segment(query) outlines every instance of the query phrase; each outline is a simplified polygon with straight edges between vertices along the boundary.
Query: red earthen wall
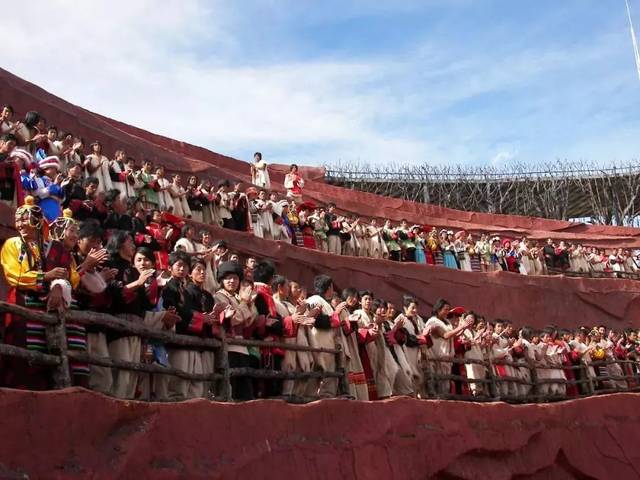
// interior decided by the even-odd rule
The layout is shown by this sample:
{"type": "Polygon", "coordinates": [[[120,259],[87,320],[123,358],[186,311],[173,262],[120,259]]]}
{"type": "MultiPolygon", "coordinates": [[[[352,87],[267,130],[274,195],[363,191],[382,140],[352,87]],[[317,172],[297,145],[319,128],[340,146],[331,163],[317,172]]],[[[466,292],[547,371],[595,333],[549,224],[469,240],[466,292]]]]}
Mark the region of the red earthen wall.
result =
{"type": "Polygon", "coordinates": [[[0,390],[1,429],[0,444],[0,478],[27,478],[160,479],[188,478],[193,479],[391,479],[406,480],[435,478],[450,479],[640,479],[640,418],[637,414],[638,394],[621,394],[546,405],[519,406],[416,400],[404,398],[378,402],[328,400],[300,406],[265,400],[239,404],[221,404],[199,399],[173,405],[119,401],[80,389],[41,393],[0,390]]]}

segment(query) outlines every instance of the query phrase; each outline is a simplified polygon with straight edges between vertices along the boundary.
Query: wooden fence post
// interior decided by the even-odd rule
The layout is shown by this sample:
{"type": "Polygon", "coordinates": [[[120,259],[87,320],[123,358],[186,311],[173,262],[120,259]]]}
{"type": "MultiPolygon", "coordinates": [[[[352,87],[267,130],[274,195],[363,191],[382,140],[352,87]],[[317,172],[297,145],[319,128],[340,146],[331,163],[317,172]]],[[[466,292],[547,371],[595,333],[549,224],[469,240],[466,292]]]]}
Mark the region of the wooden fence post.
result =
{"type": "Polygon", "coordinates": [[[335,348],[339,351],[335,354],[335,358],[336,372],[343,374],[339,379],[339,390],[342,395],[349,395],[350,393],[349,388],[348,373],[345,367],[345,355],[341,344],[336,343],[335,348]]]}
{"type": "Polygon", "coordinates": [[[530,372],[531,383],[534,383],[531,387],[532,396],[536,397],[535,398],[535,402],[539,401],[540,390],[539,387],[537,370],[532,363],[528,363],[528,367],[530,372]]]}
{"type": "Polygon", "coordinates": [[[216,391],[216,399],[222,401],[227,402],[232,401],[232,392],[230,378],[230,370],[228,356],[228,345],[225,332],[222,329],[220,338],[221,342],[221,346],[217,349],[216,353],[217,353],[215,362],[218,371],[221,371],[223,378],[216,383],[217,386],[216,391]]]}
{"type": "Polygon", "coordinates": [[[67,349],[66,324],[64,314],[58,314],[58,323],[54,325],[46,325],[46,334],[48,350],[50,353],[59,357],[60,361],[59,365],[54,368],[53,375],[54,386],[58,389],[70,387],[72,385],[67,349]]]}
{"type": "Polygon", "coordinates": [[[489,391],[491,398],[498,399],[499,397],[499,392],[496,381],[494,373],[493,364],[490,357],[488,359],[487,376],[490,382],[489,384],[489,391]]]}
{"type": "Polygon", "coordinates": [[[423,369],[424,375],[427,398],[434,398],[436,394],[433,375],[433,362],[428,359],[427,358],[425,368],[423,369]]]}

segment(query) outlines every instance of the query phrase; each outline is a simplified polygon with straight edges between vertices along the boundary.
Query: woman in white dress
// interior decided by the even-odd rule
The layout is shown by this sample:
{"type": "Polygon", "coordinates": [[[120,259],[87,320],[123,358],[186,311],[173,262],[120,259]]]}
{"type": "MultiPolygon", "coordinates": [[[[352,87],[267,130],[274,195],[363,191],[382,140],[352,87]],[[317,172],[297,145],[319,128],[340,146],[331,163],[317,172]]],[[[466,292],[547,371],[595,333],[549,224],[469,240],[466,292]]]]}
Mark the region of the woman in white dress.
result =
{"type": "MultiPolygon", "coordinates": [[[[427,322],[422,335],[430,335],[432,340],[432,345],[427,351],[427,357],[435,358],[452,357],[454,354],[453,343],[453,338],[459,335],[472,324],[472,319],[466,318],[454,329],[447,319],[451,308],[450,304],[444,299],[438,299],[433,307],[432,316],[427,322]]],[[[430,370],[438,376],[445,376],[451,374],[452,363],[439,361],[437,362],[432,361],[432,366],[430,370]]],[[[441,378],[434,382],[436,394],[441,395],[449,394],[451,384],[450,380],[441,378]]]]}
{"type": "Polygon", "coordinates": [[[368,239],[368,256],[374,258],[384,258],[387,252],[386,245],[382,238],[381,233],[383,228],[377,226],[377,219],[373,218],[368,226],[366,231],[366,235],[368,239]]]}
{"type": "Polygon", "coordinates": [[[156,170],[155,178],[157,182],[159,188],[158,193],[158,201],[160,211],[174,212],[175,209],[173,199],[170,192],[171,184],[165,176],[165,171],[163,166],[158,166],[156,170]]]}
{"type": "Polygon", "coordinates": [[[186,218],[190,218],[192,213],[187,201],[187,193],[185,189],[182,185],[180,174],[174,174],[169,191],[173,202],[175,215],[186,218]]]}
{"type": "Polygon", "coordinates": [[[251,165],[251,171],[252,183],[260,188],[269,189],[271,188],[270,179],[267,164],[262,158],[262,154],[259,152],[254,153],[254,164],[251,165]]]}
{"type": "Polygon", "coordinates": [[[98,179],[98,186],[97,193],[106,192],[114,188],[110,175],[110,163],[108,158],[102,154],[102,146],[100,142],[97,141],[91,144],[92,153],[85,158],[84,165],[87,177],[94,177],[98,179]]]}
{"type": "MultiPolygon", "coordinates": [[[[463,314],[461,320],[464,321],[470,319],[473,323],[462,332],[462,337],[468,343],[469,348],[464,354],[464,359],[483,361],[484,357],[483,351],[481,347],[482,337],[484,330],[485,323],[477,322],[477,328],[474,329],[477,319],[475,313],[470,311],[463,314]]],[[[465,367],[468,380],[483,380],[486,376],[486,367],[480,364],[468,363],[465,367]]],[[[485,391],[485,386],[481,383],[469,382],[469,386],[471,391],[474,396],[482,395],[485,391]]]]}
{"type": "Polygon", "coordinates": [[[460,263],[460,269],[466,271],[472,271],[471,262],[469,254],[466,247],[467,231],[460,231],[455,234],[454,249],[455,253],[460,263]]]}

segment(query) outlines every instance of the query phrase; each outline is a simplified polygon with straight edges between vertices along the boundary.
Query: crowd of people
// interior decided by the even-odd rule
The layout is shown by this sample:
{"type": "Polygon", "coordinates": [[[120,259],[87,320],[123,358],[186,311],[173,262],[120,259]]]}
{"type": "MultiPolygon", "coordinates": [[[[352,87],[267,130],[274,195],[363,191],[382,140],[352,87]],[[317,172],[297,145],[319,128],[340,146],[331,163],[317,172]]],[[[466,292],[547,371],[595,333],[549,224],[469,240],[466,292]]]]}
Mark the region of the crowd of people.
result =
{"type": "MultiPolygon", "coordinates": [[[[285,178],[286,199],[271,190],[268,167],[258,152],[251,172],[253,185],[245,189],[241,183],[189,177],[184,185],[180,174],[167,175],[164,168],[146,160],[140,166],[121,149],[109,160],[95,141],[86,155],[83,140],[48,124],[37,112],[28,112],[22,122],[12,122],[13,109],[6,104],[0,114],[0,199],[16,207],[16,236],[5,241],[0,255],[10,300],[30,308],[59,311],[78,308],[114,314],[127,321],[204,338],[215,338],[223,332],[230,338],[276,340],[308,346],[333,348],[339,343],[345,354],[350,396],[369,401],[397,395],[427,396],[425,372],[442,377],[453,374],[466,377],[469,381],[436,380],[436,393],[487,394],[485,382],[474,382],[490,375],[521,380],[499,382],[501,396],[527,397],[532,367],[538,377],[559,380],[542,384],[543,393],[578,395],[588,382],[594,388],[623,388],[634,383],[624,375],[637,375],[638,332],[582,327],[571,333],[551,326],[539,332],[527,327],[517,330],[506,320],[489,321],[473,312],[438,299],[427,321],[422,318],[418,301],[408,292],[399,306],[376,297],[373,292],[346,288],[337,293],[331,277],[319,275],[309,290],[295,279],[282,277],[269,260],[243,259],[205,229],[200,232],[185,219],[251,232],[257,236],[338,254],[442,265],[463,270],[502,270],[539,275],[550,269],[636,272],[637,266],[629,253],[621,250],[608,255],[598,250],[549,242],[542,248],[526,239],[506,240],[483,233],[476,242],[472,235],[416,225],[338,215],[335,205],[317,206],[302,199],[303,180],[294,164],[285,178]],[[495,362],[491,373],[481,362],[464,365],[434,359],[454,357],[495,362]],[[593,360],[630,359],[630,363],[588,367],[593,360]],[[581,371],[568,367],[584,363],[585,382],[571,383],[581,371]],[[500,365],[500,361],[521,362],[521,366],[500,365]]],[[[213,352],[152,341],[95,326],[67,323],[68,349],[116,360],[154,363],[192,373],[213,373],[213,352]]],[[[159,375],[152,376],[71,361],[72,382],[121,398],[183,399],[210,395],[212,384],[159,375]]],[[[229,366],[306,372],[315,370],[330,371],[336,368],[334,355],[230,345],[228,356],[229,366]]],[[[282,381],[232,377],[232,397],[237,400],[281,396],[335,396],[338,390],[337,378],[282,381]]],[[[0,381],[4,387],[51,389],[51,372],[21,359],[2,357],[0,381]]],[[[44,324],[15,315],[5,315],[2,336],[5,343],[41,351],[47,350],[44,324]]]]}
{"type": "MultiPolygon", "coordinates": [[[[234,255],[222,241],[214,242],[208,230],[200,232],[157,210],[133,217],[119,212],[120,192],[112,189],[106,193],[116,207],[101,221],[91,218],[78,222],[68,210],[48,224],[43,210],[30,195],[15,213],[17,236],[5,241],[0,256],[11,301],[37,310],[62,311],[75,308],[113,314],[129,322],[202,338],[217,338],[224,332],[227,338],[257,339],[344,350],[350,396],[359,400],[377,400],[400,394],[423,398],[428,396],[426,375],[435,379],[433,394],[489,395],[484,378],[497,377],[500,397],[525,399],[531,392],[532,370],[538,379],[557,380],[540,384],[540,395],[575,396],[599,389],[628,389],[636,386],[640,348],[637,330],[618,332],[605,327],[579,328],[573,332],[550,326],[540,331],[527,327],[516,330],[509,320],[488,320],[473,312],[437,299],[427,320],[420,315],[421,304],[408,292],[399,305],[382,299],[371,292],[345,288],[339,293],[330,277],[319,274],[310,290],[295,280],[278,275],[273,262],[234,255]],[[492,362],[461,365],[449,360],[453,357],[492,362]],[[628,363],[590,366],[595,360],[630,360],[628,363]],[[139,223],[139,230],[120,229],[123,224],[139,223]],[[446,377],[452,374],[468,379],[452,381],[446,377]],[[584,365],[584,369],[572,369],[571,365],[584,365]]],[[[153,363],[195,374],[212,374],[215,369],[213,351],[162,343],[100,327],[67,322],[68,349],[120,361],[153,363]]],[[[73,383],[125,399],[177,400],[211,396],[212,384],[162,375],[143,375],[131,370],[119,370],[72,361],[70,367],[73,383]]],[[[333,354],[267,348],[254,348],[230,344],[228,355],[229,366],[304,372],[336,370],[333,354]]],[[[338,379],[262,380],[234,376],[231,381],[232,397],[237,400],[276,397],[329,397],[338,394],[338,379]]],[[[51,371],[20,358],[5,356],[0,366],[2,387],[51,389],[51,371]]],[[[13,314],[4,317],[3,342],[36,351],[47,351],[45,325],[13,314]]]]}
{"type": "Polygon", "coordinates": [[[134,217],[157,210],[161,213],[252,233],[262,238],[289,242],[297,246],[343,255],[367,257],[435,265],[467,271],[506,271],[529,275],[540,275],[565,271],[600,276],[629,276],[639,273],[636,253],[623,249],[610,250],[549,240],[543,245],[526,238],[504,238],[487,232],[474,235],[463,230],[456,231],[421,225],[411,225],[406,219],[394,225],[393,221],[339,214],[335,204],[319,205],[303,200],[304,180],[294,164],[284,179],[285,197],[272,190],[268,166],[260,152],[256,152],[251,167],[251,186],[223,179],[201,178],[191,174],[184,182],[182,174],[168,174],[163,166],[144,159],[140,165],[122,149],[116,151],[112,160],[105,156],[100,141],[93,142],[86,153],[83,139],[49,124],[36,112],[28,112],[23,121],[13,122],[13,107],[5,104],[0,113],[0,161],[6,167],[0,170],[0,199],[16,207],[26,195],[33,195],[49,223],[60,216],[63,209],[70,208],[75,219],[104,218],[112,206],[113,200],[106,193],[118,189],[122,207],[134,217]]]}

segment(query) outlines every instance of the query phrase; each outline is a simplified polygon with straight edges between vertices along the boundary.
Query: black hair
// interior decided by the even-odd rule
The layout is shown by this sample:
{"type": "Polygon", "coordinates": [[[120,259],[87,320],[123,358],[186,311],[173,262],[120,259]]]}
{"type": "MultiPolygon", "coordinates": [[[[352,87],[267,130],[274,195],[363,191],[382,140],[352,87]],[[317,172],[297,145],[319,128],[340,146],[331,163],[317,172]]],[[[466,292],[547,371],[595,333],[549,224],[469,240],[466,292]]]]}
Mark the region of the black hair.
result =
{"type": "Polygon", "coordinates": [[[2,109],[7,109],[12,113],[14,113],[14,110],[12,106],[8,104],[4,104],[2,107],[2,109]]]}
{"type": "Polygon", "coordinates": [[[101,226],[98,221],[94,220],[87,220],[80,225],[79,232],[79,238],[102,238],[104,232],[101,226]]]}
{"type": "Polygon", "coordinates": [[[114,230],[110,235],[105,247],[106,249],[112,257],[118,256],[120,250],[122,246],[126,241],[126,240],[131,238],[129,232],[121,230],[114,230]]]}
{"type": "Polygon", "coordinates": [[[47,128],[47,131],[56,131],[57,134],[58,132],[58,127],[54,125],[52,125],[47,128]]]}
{"type": "Polygon", "coordinates": [[[88,177],[84,179],[83,185],[85,188],[90,185],[95,184],[95,185],[99,185],[99,180],[95,177],[88,177]]]}
{"type": "Polygon", "coordinates": [[[361,298],[365,296],[368,296],[372,298],[373,300],[375,297],[375,296],[373,292],[368,290],[363,290],[359,292],[359,297],[361,298]]]}
{"type": "Polygon", "coordinates": [[[182,261],[188,266],[190,265],[190,261],[189,257],[185,252],[181,251],[173,251],[169,256],[169,265],[171,266],[177,262],[182,261]]]}
{"type": "Polygon", "coordinates": [[[181,237],[186,238],[186,234],[187,234],[189,230],[191,230],[195,231],[195,229],[193,226],[189,225],[185,225],[181,230],[181,237]]]}
{"type": "Polygon", "coordinates": [[[381,308],[381,307],[386,309],[388,307],[388,303],[385,299],[378,298],[373,301],[372,308],[374,312],[379,308],[381,308]]]}
{"type": "Polygon", "coordinates": [[[342,297],[341,295],[343,301],[346,301],[348,297],[354,297],[359,298],[359,295],[356,289],[351,287],[346,287],[348,288],[343,289],[342,293],[342,297]]]}
{"type": "Polygon", "coordinates": [[[416,304],[417,306],[418,302],[417,299],[412,295],[408,294],[404,294],[406,295],[403,295],[402,300],[403,307],[407,308],[408,307],[412,304],[416,304]]]}
{"type": "Polygon", "coordinates": [[[287,280],[284,276],[280,275],[275,275],[271,281],[271,287],[273,292],[277,292],[278,288],[285,284],[286,284],[287,280]]]}
{"type": "Polygon", "coordinates": [[[260,152],[255,152],[254,155],[254,159],[257,155],[261,161],[262,159],[262,153],[260,152]]]}
{"type": "Polygon", "coordinates": [[[12,142],[17,142],[17,137],[13,134],[9,133],[5,133],[0,136],[0,141],[7,142],[14,141],[12,142]]]}
{"type": "Polygon", "coordinates": [[[207,264],[203,257],[196,256],[195,257],[191,257],[190,266],[191,270],[192,270],[199,264],[203,266],[206,269],[207,264]]]}
{"type": "Polygon", "coordinates": [[[253,271],[253,281],[261,283],[270,284],[272,280],[276,273],[276,269],[274,264],[269,260],[263,260],[257,263],[253,271]]]}
{"type": "Polygon", "coordinates": [[[542,334],[547,334],[551,336],[552,336],[556,333],[556,329],[555,328],[551,326],[548,326],[542,329],[542,334]]]}
{"type": "Polygon", "coordinates": [[[319,295],[324,296],[326,292],[330,289],[333,284],[333,281],[331,277],[327,275],[317,275],[314,280],[314,287],[315,293],[319,295]]]}
{"type": "Polygon", "coordinates": [[[24,125],[28,127],[29,128],[33,128],[37,125],[41,118],[40,114],[38,112],[34,111],[30,111],[25,114],[24,125]]]}
{"type": "Polygon", "coordinates": [[[111,207],[114,201],[119,198],[121,193],[120,190],[116,189],[111,189],[105,193],[104,200],[104,202],[107,207],[111,207]]]}
{"type": "Polygon", "coordinates": [[[437,316],[438,312],[446,305],[452,306],[451,305],[447,300],[446,300],[442,298],[438,298],[432,308],[432,315],[437,316]]]}
{"type": "Polygon", "coordinates": [[[230,182],[227,180],[220,180],[218,183],[218,188],[224,186],[228,188],[230,187],[230,182]]]}
{"type": "Polygon", "coordinates": [[[528,341],[530,341],[533,336],[534,336],[534,332],[533,328],[528,326],[525,326],[521,328],[520,332],[520,336],[524,339],[528,341]]]}
{"type": "Polygon", "coordinates": [[[294,168],[298,169],[298,165],[296,164],[291,164],[290,169],[290,171],[293,171],[294,168]]]}
{"type": "Polygon", "coordinates": [[[336,207],[335,203],[331,202],[332,203],[328,203],[327,208],[327,209],[329,208],[333,208],[331,207],[335,208],[336,207]]]}
{"type": "Polygon", "coordinates": [[[156,261],[153,251],[148,247],[144,246],[141,246],[136,249],[136,254],[140,254],[144,256],[146,258],[151,261],[152,261],[155,265],[156,261]]]}

